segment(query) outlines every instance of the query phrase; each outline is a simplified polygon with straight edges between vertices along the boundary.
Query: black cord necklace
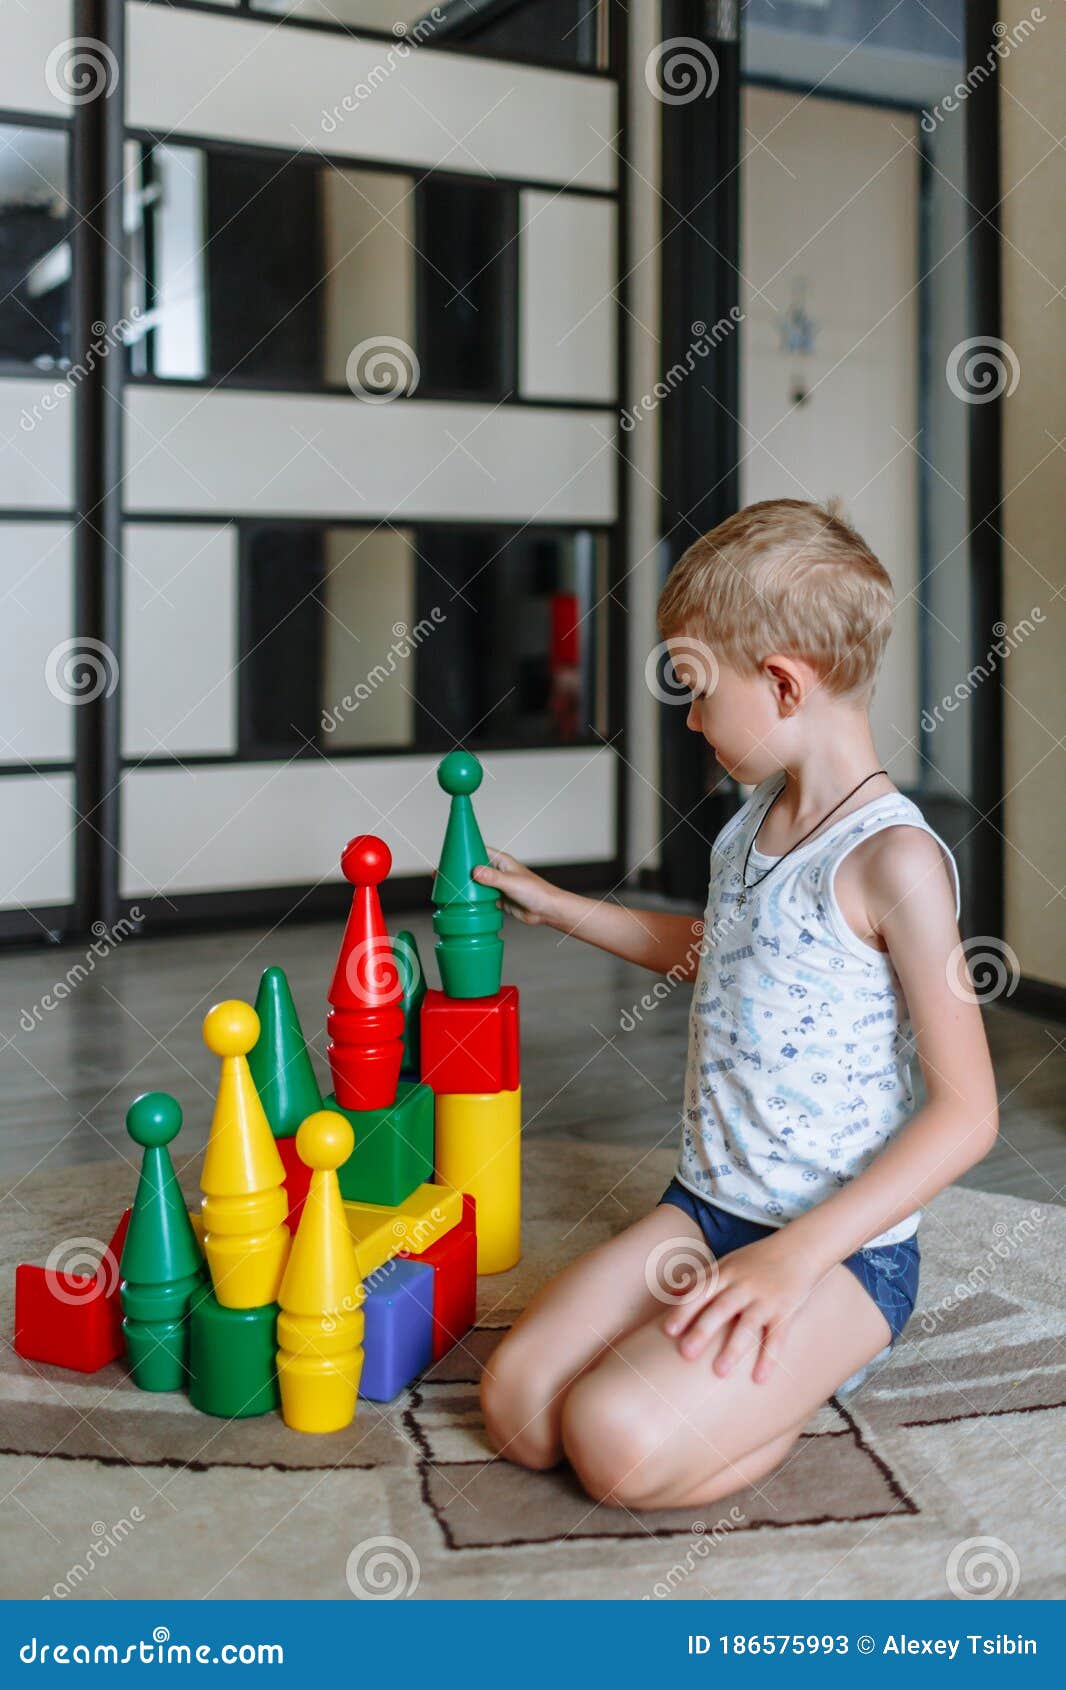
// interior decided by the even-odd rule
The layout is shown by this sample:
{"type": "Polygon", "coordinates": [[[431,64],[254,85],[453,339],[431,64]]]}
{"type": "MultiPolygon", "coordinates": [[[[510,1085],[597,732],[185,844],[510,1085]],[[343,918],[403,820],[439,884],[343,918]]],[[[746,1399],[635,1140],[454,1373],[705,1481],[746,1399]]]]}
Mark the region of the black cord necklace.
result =
{"type": "Polygon", "coordinates": [[[817,821],[792,847],[773,862],[770,868],[756,880],[749,883],[747,877],[751,855],[761,828],[784,789],[780,789],[761,816],[749,842],[741,873],[742,888],[738,898],[738,910],[744,909],[749,891],[755,890],[787,857],[791,855],[804,843],[838,810],[865,785],[878,776],[887,774],[886,770],[879,768],[866,776],[817,821]]]}

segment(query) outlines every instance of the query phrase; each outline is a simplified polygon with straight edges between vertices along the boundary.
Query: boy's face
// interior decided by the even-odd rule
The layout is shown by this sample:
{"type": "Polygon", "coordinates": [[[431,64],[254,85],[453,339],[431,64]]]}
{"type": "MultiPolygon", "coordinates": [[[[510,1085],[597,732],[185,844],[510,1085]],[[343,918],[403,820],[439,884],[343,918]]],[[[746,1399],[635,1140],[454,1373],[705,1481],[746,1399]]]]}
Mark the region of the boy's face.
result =
{"type": "Polygon", "coordinates": [[[692,695],[686,725],[692,731],[700,734],[713,750],[719,763],[738,781],[753,786],[770,777],[783,766],[778,739],[784,726],[773,686],[766,676],[740,673],[713,656],[707,645],[693,636],[683,635],[666,641],[676,675],[692,695]]]}

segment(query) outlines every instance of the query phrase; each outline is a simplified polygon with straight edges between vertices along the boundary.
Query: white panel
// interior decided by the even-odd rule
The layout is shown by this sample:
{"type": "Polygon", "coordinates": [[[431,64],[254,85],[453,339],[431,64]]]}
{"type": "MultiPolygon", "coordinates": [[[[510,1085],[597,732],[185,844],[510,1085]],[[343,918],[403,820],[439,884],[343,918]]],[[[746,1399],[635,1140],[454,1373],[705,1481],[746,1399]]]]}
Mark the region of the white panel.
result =
{"type": "MultiPolygon", "coordinates": [[[[435,780],[435,757],[400,758],[144,769],[127,773],[123,783],[124,855],[122,878],[125,895],[310,883],[339,878],[339,852],[347,839],[360,831],[378,832],[391,846],[396,874],[432,872],[447,820],[447,803],[435,780]]],[[[486,840],[537,862],[610,859],[614,854],[615,754],[606,748],[498,753],[484,757],[485,781],[475,803],[486,840]]]]}
{"type": "Polygon", "coordinates": [[[235,528],[156,524],[125,526],[124,606],[122,676],[123,754],[129,756],[234,752],[236,748],[237,537],[235,528]]]}
{"type": "Polygon", "coordinates": [[[68,382],[13,379],[0,379],[0,508],[35,509],[64,509],[72,504],[72,456],[73,418],[72,392],[68,382]]]}
{"type": "Polygon", "coordinates": [[[553,195],[531,190],[520,195],[520,390],[524,396],[612,401],[617,397],[617,310],[614,294],[617,278],[617,212],[614,202],[572,195],[553,195]]]}
{"type": "MultiPolygon", "coordinates": [[[[15,0],[0,9],[0,27],[3,45],[0,54],[0,108],[54,116],[69,115],[71,93],[77,89],[78,64],[56,50],[73,36],[71,0],[33,0],[33,4],[19,4],[15,0]]],[[[91,57],[82,57],[81,64],[86,74],[111,74],[110,63],[97,52],[91,57]]]]}
{"type": "Polygon", "coordinates": [[[41,762],[73,759],[74,723],[79,680],[83,689],[94,685],[100,654],[82,650],[90,666],[78,662],[78,645],[72,640],[73,610],[72,548],[70,527],[64,523],[0,523],[0,763],[22,759],[41,762]]]}
{"type": "Polygon", "coordinates": [[[617,421],[613,414],[407,400],[375,405],[347,396],[315,397],[164,388],[161,384],[127,390],[126,491],[128,511],[273,515],[442,517],[606,521],[614,519],[617,421]]]}
{"type": "Polygon", "coordinates": [[[302,145],[334,154],[422,166],[441,165],[453,171],[609,188],[615,184],[616,87],[607,79],[520,66],[391,43],[139,4],[128,4],[127,119],[131,126],[294,149],[302,145]]]}
{"type": "Polygon", "coordinates": [[[3,813],[0,828],[0,907],[11,908],[70,903],[73,899],[73,825],[76,820],[73,776],[52,774],[47,776],[33,774],[0,778],[0,804],[3,813]]]}

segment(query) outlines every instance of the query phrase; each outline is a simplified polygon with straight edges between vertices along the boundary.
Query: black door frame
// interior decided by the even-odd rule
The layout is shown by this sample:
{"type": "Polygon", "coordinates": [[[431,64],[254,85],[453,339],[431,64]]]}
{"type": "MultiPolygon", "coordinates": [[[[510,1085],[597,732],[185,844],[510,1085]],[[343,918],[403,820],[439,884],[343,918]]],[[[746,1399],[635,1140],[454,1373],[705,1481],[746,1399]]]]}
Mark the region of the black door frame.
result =
{"type": "MultiPolygon", "coordinates": [[[[696,0],[662,0],[663,39],[689,35],[708,44],[718,63],[718,81],[711,97],[661,107],[664,226],[662,261],[664,369],[683,358],[694,318],[716,321],[739,303],[740,217],[741,27],[735,6],[704,6],[696,0]]],[[[670,567],[694,537],[715,525],[739,506],[739,337],[734,335],[721,344],[696,381],[681,385],[662,412],[663,562],[670,567]]],[[[963,925],[968,933],[1001,934],[1003,922],[1003,773],[1001,688],[994,672],[970,700],[972,782],[970,798],[914,790],[930,821],[961,856],[965,894],[963,925]]],[[[682,711],[662,709],[662,890],[692,902],[703,902],[710,843],[741,800],[736,787],[683,724],[682,711]]],[[[967,334],[986,339],[1000,334],[999,157],[998,91],[995,73],[974,88],[966,105],[967,193],[972,209],[967,239],[972,284],[967,334]]],[[[969,408],[970,590],[970,661],[984,651],[1002,608],[1002,545],[993,520],[1002,501],[999,400],[969,408]]],[[[997,12],[990,0],[978,0],[966,9],[966,60],[983,57],[997,12]]]]}

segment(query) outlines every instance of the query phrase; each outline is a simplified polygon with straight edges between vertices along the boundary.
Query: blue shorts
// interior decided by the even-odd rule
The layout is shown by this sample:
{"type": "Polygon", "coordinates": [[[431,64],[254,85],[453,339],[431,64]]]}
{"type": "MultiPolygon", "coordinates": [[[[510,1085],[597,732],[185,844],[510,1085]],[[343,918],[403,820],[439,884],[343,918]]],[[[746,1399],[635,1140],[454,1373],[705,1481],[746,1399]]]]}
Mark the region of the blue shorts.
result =
{"type": "MultiPolygon", "coordinates": [[[[885,1317],[895,1343],[913,1312],[918,1290],[920,1255],[917,1237],[912,1236],[897,1243],[860,1250],[845,1259],[843,1264],[854,1274],[885,1317]]],[[[691,1192],[675,1178],[671,1182],[659,1202],[677,1207],[690,1216],[699,1227],[714,1257],[720,1259],[736,1249],[762,1239],[779,1230],[733,1215],[691,1192]]]]}

